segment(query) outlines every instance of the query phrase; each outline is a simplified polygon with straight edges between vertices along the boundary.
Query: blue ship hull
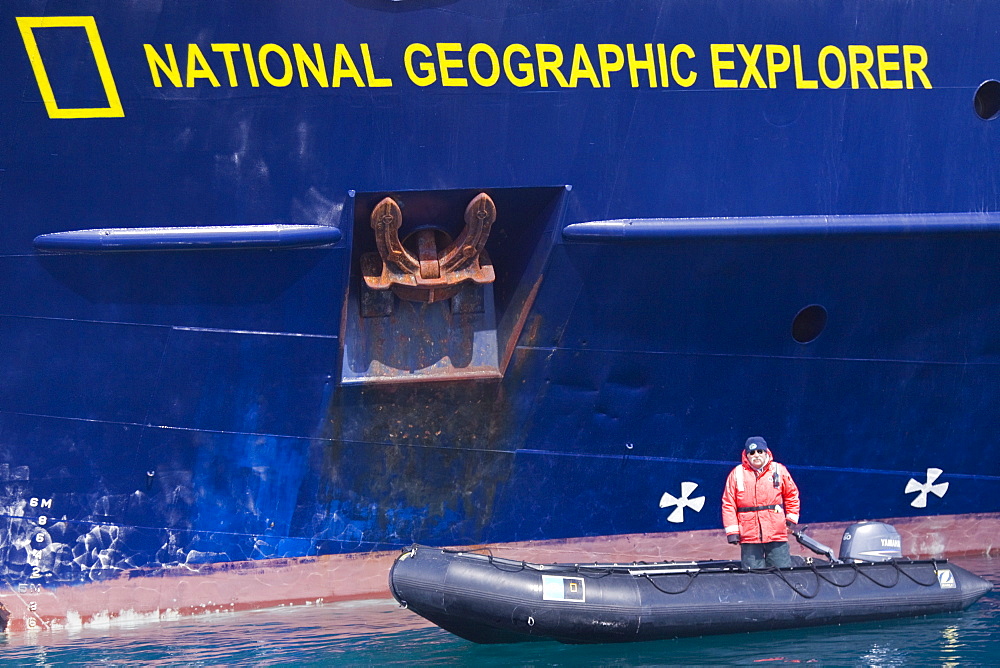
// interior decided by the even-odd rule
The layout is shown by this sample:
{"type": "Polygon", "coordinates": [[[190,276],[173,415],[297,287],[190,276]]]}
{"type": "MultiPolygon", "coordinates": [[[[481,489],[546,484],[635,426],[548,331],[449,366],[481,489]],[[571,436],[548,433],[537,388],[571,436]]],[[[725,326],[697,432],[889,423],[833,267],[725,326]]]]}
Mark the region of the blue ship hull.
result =
{"type": "Polygon", "coordinates": [[[0,14],[0,222],[0,571],[10,591],[58,593],[91,583],[250,561],[378,552],[416,544],[457,545],[718,529],[721,488],[746,436],[763,434],[802,488],[804,522],[846,522],[865,517],[996,517],[1000,510],[1000,451],[995,438],[1000,407],[1000,213],[998,44],[994,3],[769,2],[376,0],[116,3],[7,0],[0,14]],[[420,302],[369,287],[364,258],[380,255],[372,213],[387,196],[400,206],[403,237],[431,227],[453,239],[462,234],[465,207],[484,192],[497,210],[485,247],[495,280],[465,283],[462,294],[420,302]]]}

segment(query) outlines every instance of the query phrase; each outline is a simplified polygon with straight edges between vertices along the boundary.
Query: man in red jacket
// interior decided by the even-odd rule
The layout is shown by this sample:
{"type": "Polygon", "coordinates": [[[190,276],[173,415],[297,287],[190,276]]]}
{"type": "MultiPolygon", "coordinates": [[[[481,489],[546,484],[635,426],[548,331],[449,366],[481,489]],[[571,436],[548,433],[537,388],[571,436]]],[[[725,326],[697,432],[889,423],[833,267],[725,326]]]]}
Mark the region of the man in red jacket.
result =
{"type": "Polygon", "coordinates": [[[764,438],[758,436],[747,439],[743,451],[741,464],[730,473],[722,497],[722,517],[728,543],[740,545],[743,568],[786,567],[792,566],[787,538],[789,529],[794,531],[799,520],[800,503],[797,485],[783,465],[774,461],[764,438]]]}

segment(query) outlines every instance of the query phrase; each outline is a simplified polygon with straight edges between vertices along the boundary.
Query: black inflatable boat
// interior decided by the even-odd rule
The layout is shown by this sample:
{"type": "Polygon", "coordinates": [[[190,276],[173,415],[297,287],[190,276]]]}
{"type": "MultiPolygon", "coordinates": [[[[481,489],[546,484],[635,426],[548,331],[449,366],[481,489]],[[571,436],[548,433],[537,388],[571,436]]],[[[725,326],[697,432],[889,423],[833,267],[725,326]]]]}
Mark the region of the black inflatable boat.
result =
{"type": "Polygon", "coordinates": [[[458,636],[481,644],[550,639],[570,643],[625,642],[865,621],[957,611],[967,608],[993,587],[988,581],[945,560],[914,560],[899,558],[899,535],[888,525],[866,522],[847,529],[839,560],[824,546],[803,536],[799,541],[831,558],[805,561],[788,569],[743,570],[735,561],[719,561],[616,564],[536,564],[494,557],[488,553],[413,546],[396,559],[390,573],[390,587],[398,603],[458,636]],[[855,542],[854,538],[868,534],[868,540],[855,542]]]}

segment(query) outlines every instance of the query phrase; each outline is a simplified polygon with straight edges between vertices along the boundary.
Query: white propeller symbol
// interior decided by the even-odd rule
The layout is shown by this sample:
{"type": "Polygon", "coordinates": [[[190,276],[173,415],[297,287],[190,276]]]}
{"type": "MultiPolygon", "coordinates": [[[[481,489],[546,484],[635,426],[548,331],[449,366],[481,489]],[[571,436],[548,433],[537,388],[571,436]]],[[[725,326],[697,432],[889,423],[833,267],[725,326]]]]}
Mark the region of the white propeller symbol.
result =
{"type": "Polygon", "coordinates": [[[665,492],[662,496],[659,503],[660,508],[665,508],[671,506],[676,506],[667,519],[671,523],[680,523],[684,521],[684,507],[690,508],[696,512],[700,512],[704,505],[705,501],[705,497],[689,498],[690,496],[698,486],[696,482],[681,482],[681,495],[679,498],[665,492]]]}
{"type": "Polygon", "coordinates": [[[948,482],[933,484],[943,472],[940,468],[927,468],[927,482],[921,483],[912,478],[908,482],[905,488],[905,493],[920,492],[917,496],[911,503],[912,506],[918,508],[925,508],[927,505],[928,493],[932,493],[939,497],[943,497],[949,486],[948,482]]]}

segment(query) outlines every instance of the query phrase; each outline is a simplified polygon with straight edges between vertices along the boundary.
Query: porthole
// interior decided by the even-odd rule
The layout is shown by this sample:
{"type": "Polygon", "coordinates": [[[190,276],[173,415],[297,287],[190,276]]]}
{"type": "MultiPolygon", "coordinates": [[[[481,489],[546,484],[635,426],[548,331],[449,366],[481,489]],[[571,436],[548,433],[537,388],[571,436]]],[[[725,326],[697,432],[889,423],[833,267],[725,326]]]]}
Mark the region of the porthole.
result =
{"type": "Polygon", "coordinates": [[[1000,81],[994,80],[987,80],[979,86],[974,96],[974,108],[977,115],[984,120],[994,120],[1000,113],[1000,81]]]}
{"type": "Polygon", "coordinates": [[[828,314],[824,306],[813,304],[801,309],[796,315],[792,324],[792,335],[795,341],[801,344],[810,343],[820,336],[827,324],[828,314]]]}

